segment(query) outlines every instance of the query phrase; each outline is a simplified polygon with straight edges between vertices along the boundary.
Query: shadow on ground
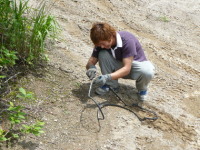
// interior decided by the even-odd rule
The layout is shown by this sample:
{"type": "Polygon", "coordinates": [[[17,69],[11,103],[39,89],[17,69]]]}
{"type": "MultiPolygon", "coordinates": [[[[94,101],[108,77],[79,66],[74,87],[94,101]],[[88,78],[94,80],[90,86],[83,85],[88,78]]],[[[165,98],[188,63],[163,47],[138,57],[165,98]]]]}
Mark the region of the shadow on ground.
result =
{"type": "MultiPolygon", "coordinates": [[[[82,122],[84,118],[91,118],[92,115],[94,117],[92,118],[97,118],[99,124],[99,128],[98,132],[100,129],[100,125],[99,120],[104,120],[105,118],[104,114],[108,111],[103,109],[106,107],[115,107],[126,110],[135,115],[141,122],[145,117],[152,118],[156,118],[156,115],[149,111],[137,106],[138,102],[137,99],[137,90],[133,87],[122,84],[120,86],[120,91],[117,93],[110,91],[105,95],[100,96],[95,94],[95,90],[93,89],[98,88],[94,85],[92,88],[90,92],[91,92],[89,96],[88,95],[90,88],[89,89],[90,85],[91,84],[87,83],[86,84],[82,84],[79,88],[80,89],[72,90],[72,92],[76,98],[77,97],[83,104],[85,104],[81,113],[80,121],[82,122]],[[95,117],[94,113],[96,108],[97,112],[96,117],[95,117]]],[[[85,123],[82,125],[85,126],[85,123]]]]}
{"type": "MultiPolygon", "coordinates": [[[[78,98],[81,102],[85,104],[86,103],[90,100],[91,100],[91,97],[100,101],[96,103],[111,103],[116,104],[121,102],[119,98],[117,97],[115,93],[110,90],[107,94],[103,95],[98,95],[95,93],[95,89],[98,87],[94,85],[93,84],[90,90],[90,83],[84,83],[77,89],[72,90],[73,95],[78,98]],[[89,93],[90,91],[90,95],[88,95],[89,93]]],[[[133,103],[137,101],[137,92],[136,88],[129,86],[128,86],[124,84],[120,84],[120,90],[117,94],[127,105],[133,103]]],[[[91,104],[88,104],[88,107],[95,107],[91,104]]],[[[95,103],[94,105],[96,105],[95,103]]]]}

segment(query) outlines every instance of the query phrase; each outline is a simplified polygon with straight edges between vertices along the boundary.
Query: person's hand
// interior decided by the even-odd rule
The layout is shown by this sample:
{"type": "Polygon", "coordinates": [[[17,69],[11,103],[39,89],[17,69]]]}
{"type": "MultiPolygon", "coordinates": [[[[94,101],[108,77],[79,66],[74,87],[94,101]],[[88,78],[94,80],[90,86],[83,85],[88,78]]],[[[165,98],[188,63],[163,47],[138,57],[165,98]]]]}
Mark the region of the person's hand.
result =
{"type": "Polygon", "coordinates": [[[98,77],[94,80],[94,83],[100,86],[101,86],[105,85],[107,81],[111,80],[111,75],[109,74],[105,74],[107,75],[102,75],[98,77]]]}
{"type": "Polygon", "coordinates": [[[86,74],[89,78],[91,80],[96,77],[96,72],[97,70],[95,66],[93,65],[92,64],[88,70],[87,70],[86,74]]]}

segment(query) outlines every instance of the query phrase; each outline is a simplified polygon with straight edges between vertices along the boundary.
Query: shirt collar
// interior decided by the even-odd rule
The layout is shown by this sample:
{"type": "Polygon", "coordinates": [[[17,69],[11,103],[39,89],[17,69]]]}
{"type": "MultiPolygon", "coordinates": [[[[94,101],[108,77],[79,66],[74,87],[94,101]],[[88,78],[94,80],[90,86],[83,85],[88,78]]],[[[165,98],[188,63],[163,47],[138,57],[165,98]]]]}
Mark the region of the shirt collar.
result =
{"type": "Polygon", "coordinates": [[[113,50],[117,49],[118,47],[122,47],[122,40],[120,35],[117,31],[116,34],[116,40],[117,44],[115,48],[113,50]]]}
{"type": "Polygon", "coordinates": [[[117,36],[117,47],[122,47],[122,40],[120,35],[117,31],[116,38],[117,36]]]}

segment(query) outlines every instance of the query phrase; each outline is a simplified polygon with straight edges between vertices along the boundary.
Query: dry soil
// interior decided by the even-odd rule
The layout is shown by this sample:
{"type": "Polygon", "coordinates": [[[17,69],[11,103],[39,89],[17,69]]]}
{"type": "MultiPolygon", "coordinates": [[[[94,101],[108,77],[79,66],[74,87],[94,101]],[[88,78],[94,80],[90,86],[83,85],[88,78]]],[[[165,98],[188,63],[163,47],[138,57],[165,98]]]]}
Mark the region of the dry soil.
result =
{"type": "MultiPolygon", "coordinates": [[[[37,72],[43,76],[28,75],[26,79],[21,79],[20,83],[37,94],[38,100],[37,105],[31,106],[40,119],[46,122],[45,133],[41,137],[27,136],[12,147],[12,149],[47,150],[200,150],[200,64],[200,0],[194,0],[187,1],[181,0],[74,0],[49,0],[47,4],[51,4],[50,12],[56,17],[62,30],[60,37],[56,42],[54,48],[50,47],[48,51],[50,60],[48,67],[37,72]],[[85,74],[85,65],[92,52],[93,45],[90,40],[89,35],[89,31],[92,25],[95,21],[102,21],[107,22],[114,26],[117,30],[125,30],[131,32],[138,38],[142,45],[148,58],[156,66],[156,74],[149,87],[149,99],[142,106],[152,110],[158,114],[158,119],[155,121],[140,121],[131,112],[115,107],[107,107],[103,109],[105,119],[98,123],[97,118],[97,108],[92,100],[87,96],[90,84],[85,74]]],[[[121,89],[119,95],[126,101],[134,101],[134,95],[135,85],[134,81],[120,79],[121,89]]],[[[105,102],[123,105],[112,93],[102,97],[97,96],[92,93],[92,96],[100,103],[105,102]]],[[[142,116],[148,116],[148,114],[140,111],[133,108],[134,111],[142,116]]],[[[30,0],[33,5],[37,4],[38,0],[30,0]]]]}

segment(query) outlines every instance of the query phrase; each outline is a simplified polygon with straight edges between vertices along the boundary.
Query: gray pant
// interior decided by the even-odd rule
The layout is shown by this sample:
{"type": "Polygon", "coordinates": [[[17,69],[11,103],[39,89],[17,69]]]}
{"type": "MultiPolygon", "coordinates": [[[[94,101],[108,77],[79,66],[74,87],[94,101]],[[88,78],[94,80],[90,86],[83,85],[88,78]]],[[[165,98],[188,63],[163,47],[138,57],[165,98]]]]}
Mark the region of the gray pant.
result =
{"type": "MultiPolygon", "coordinates": [[[[141,62],[133,61],[130,73],[126,76],[122,78],[127,79],[137,80],[136,81],[136,87],[138,91],[147,90],[147,87],[154,75],[154,67],[150,61],[145,61],[141,62]]],[[[123,67],[123,63],[117,60],[106,50],[101,50],[98,57],[101,70],[102,74],[109,74],[114,72],[123,67]]],[[[109,85],[114,88],[118,87],[118,80],[112,80],[108,82],[105,84],[109,85]]]]}

